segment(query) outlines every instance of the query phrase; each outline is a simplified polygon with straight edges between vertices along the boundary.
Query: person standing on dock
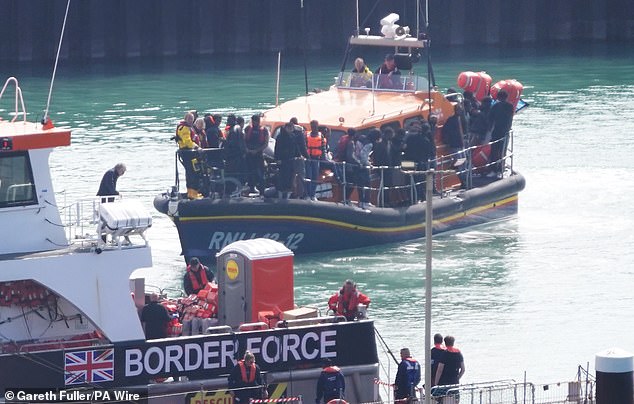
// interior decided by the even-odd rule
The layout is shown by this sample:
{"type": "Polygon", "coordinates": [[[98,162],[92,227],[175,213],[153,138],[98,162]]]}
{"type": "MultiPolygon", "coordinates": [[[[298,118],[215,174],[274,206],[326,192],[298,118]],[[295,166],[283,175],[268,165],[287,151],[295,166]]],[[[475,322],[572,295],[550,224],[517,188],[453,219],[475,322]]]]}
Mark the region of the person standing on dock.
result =
{"type": "Polygon", "coordinates": [[[432,388],[435,384],[435,377],[438,367],[438,363],[442,360],[444,353],[446,349],[442,344],[443,342],[443,338],[441,334],[438,333],[434,335],[434,346],[431,350],[431,376],[432,388]]]}
{"type": "MultiPolygon", "coordinates": [[[[444,339],[446,350],[443,354],[437,368],[433,385],[438,386],[458,385],[465,371],[465,368],[463,356],[459,349],[454,347],[455,337],[447,335],[444,339]]],[[[436,396],[457,395],[459,390],[455,388],[449,390],[446,388],[436,386],[435,391],[432,391],[432,395],[436,396]]]]}
{"type": "Polygon", "coordinates": [[[233,395],[234,403],[249,403],[251,399],[259,399],[266,398],[267,394],[263,384],[260,368],[255,362],[255,357],[251,352],[246,351],[242,360],[240,360],[232,370],[228,378],[229,389],[234,389],[229,392],[233,395]]]}
{"type": "Polygon", "coordinates": [[[409,348],[402,348],[400,352],[401,358],[401,362],[398,367],[394,385],[394,394],[395,400],[403,400],[400,402],[416,401],[416,392],[415,390],[421,379],[421,370],[420,365],[411,355],[409,348]]]}
{"type": "Polygon", "coordinates": [[[343,399],[345,391],[345,379],[339,367],[333,365],[330,359],[325,359],[323,369],[317,382],[316,397],[315,403],[318,404],[322,403],[322,396],[323,398],[323,403],[327,403],[332,400],[343,399]]]}
{"type": "Polygon", "coordinates": [[[110,202],[114,202],[114,195],[119,195],[119,193],[116,189],[117,181],[119,177],[123,175],[126,171],[126,166],[122,163],[118,163],[112,168],[105,172],[103,176],[100,184],[99,189],[96,195],[102,197],[101,200],[102,203],[110,202]]]}

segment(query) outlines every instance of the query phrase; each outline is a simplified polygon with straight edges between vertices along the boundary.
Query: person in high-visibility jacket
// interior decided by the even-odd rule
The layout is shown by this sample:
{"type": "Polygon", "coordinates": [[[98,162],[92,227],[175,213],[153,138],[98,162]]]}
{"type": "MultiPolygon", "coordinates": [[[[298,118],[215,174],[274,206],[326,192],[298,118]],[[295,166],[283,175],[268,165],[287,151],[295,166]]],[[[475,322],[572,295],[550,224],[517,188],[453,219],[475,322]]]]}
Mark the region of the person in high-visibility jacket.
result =
{"type": "Polygon", "coordinates": [[[324,160],[326,155],[326,139],[322,133],[318,130],[318,121],[313,120],[310,122],[311,130],[306,136],[308,154],[309,158],[306,165],[307,177],[310,180],[308,190],[308,195],[310,199],[316,201],[316,190],[320,172],[320,160],[324,160]]]}
{"type": "Polygon", "coordinates": [[[251,352],[246,351],[242,360],[238,361],[236,365],[232,370],[228,378],[229,389],[233,389],[229,392],[233,395],[234,403],[249,403],[250,399],[260,399],[267,398],[268,394],[263,383],[260,368],[255,362],[255,357],[251,352]]]}
{"type": "Polygon", "coordinates": [[[354,68],[351,75],[350,86],[353,87],[371,87],[373,74],[372,73],[362,58],[356,58],[354,64],[354,68]]]}
{"type": "Polygon", "coordinates": [[[190,112],[185,114],[183,121],[182,120],[177,126],[175,138],[179,148],[179,158],[185,169],[186,177],[187,194],[189,199],[198,199],[202,197],[199,192],[200,184],[200,179],[198,174],[196,168],[200,169],[198,165],[196,150],[199,146],[193,141],[194,136],[193,131],[194,115],[190,112]]]}

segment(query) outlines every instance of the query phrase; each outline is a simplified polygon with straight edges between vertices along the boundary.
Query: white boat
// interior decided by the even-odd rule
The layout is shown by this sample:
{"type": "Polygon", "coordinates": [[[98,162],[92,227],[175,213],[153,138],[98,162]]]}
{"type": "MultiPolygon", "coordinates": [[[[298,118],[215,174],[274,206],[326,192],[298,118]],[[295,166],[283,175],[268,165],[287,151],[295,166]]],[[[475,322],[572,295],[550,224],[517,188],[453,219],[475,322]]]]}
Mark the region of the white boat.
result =
{"type": "MultiPolygon", "coordinates": [[[[6,90],[14,86],[16,105],[12,115],[0,121],[0,259],[0,390],[11,388],[39,388],[60,391],[73,388],[105,392],[115,388],[137,389],[150,396],[149,402],[164,403],[228,398],[227,375],[245,349],[251,350],[264,373],[270,398],[292,397],[314,399],[316,381],[324,360],[329,358],[342,367],[349,384],[349,397],[355,402],[374,401],[377,390],[373,381],[378,375],[378,360],[372,320],[346,322],[335,316],[314,317],[316,310],[307,310],[309,319],[289,320],[294,310],[292,274],[292,252],[279,243],[268,240],[254,240],[226,248],[242,276],[219,277],[221,294],[217,326],[201,330],[202,334],[146,341],[139,315],[146,300],[143,279],[131,279],[133,270],[152,266],[151,250],[144,233],[151,225],[151,217],[138,201],[122,199],[107,204],[91,197],[59,209],[52,185],[48,159],[54,148],[68,146],[71,140],[70,130],[29,122],[17,79],[9,78],[0,93],[0,103],[6,90]],[[243,277],[256,277],[256,270],[247,267],[247,259],[262,257],[262,253],[269,258],[282,257],[290,261],[290,284],[286,278],[286,297],[282,303],[267,306],[271,293],[264,289],[247,302],[255,316],[271,312],[271,317],[280,320],[278,324],[258,322],[236,304],[248,294],[243,277]]],[[[223,271],[232,264],[218,262],[223,271]]]]}

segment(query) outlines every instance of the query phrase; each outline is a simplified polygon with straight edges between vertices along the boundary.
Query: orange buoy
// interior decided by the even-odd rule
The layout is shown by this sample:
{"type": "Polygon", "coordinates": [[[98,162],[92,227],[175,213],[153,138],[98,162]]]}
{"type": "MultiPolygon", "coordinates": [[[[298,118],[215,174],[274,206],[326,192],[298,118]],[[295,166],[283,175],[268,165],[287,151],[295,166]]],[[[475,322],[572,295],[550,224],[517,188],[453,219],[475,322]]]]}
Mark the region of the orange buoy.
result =
{"type": "Polygon", "coordinates": [[[468,91],[472,92],[477,100],[480,101],[489,94],[491,86],[492,78],[485,72],[479,72],[465,71],[467,72],[462,72],[458,75],[457,84],[464,91],[468,91]]]}
{"type": "Polygon", "coordinates": [[[523,89],[523,85],[518,81],[514,79],[507,79],[496,82],[491,88],[491,95],[493,99],[497,99],[498,92],[501,90],[505,90],[508,95],[507,101],[512,104],[515,110],[520,99],[523,89]]]}

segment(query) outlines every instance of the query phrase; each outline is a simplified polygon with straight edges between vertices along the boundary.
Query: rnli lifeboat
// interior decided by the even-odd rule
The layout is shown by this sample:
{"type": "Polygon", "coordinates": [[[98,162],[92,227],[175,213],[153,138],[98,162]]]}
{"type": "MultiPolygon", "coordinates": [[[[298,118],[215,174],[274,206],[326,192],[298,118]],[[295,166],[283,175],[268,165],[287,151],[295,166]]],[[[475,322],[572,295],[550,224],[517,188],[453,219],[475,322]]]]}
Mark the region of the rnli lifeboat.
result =
{"type": "MultiPolygon", "coordinates": [[[[155,208],[173,220],[179,233],[183,253],[186,258],[196,256],[213,265],[215,254],[232,241],[264,237],[282,242],[296,254],[316,253],[357,248],[399,242],[424,237],[424,166],[407,160],[396,166],[380,166],[371,162],[356,166],[333,160],[320,160],[320,175],[316,182],[316,197],[311,201],[297,188],[289,197],[276,191],[276,162],[271,158],[268,163],[268,189],[260,193],[241,192],[245,184],[237,177],[224,172],[222,163],[203,170],[202,182],[206,198],[191,200],[174,186],[172,192],[159,195],[154,200],[155,208]],[[364,185],[355,180],[355,173],[368,179],[364,185]]],[[[261,121],[274,139],[291,118],[296,118],[300,131],[309,132],[311,120],[318,120],[320,133],[328,133],[328,141],[333,156],[340,154],[337,146],[351,128],[362,137],[377,130],[411,131],[416,124],[433,123],[431,137],[437,153],[424,165],[435,168],[433,202],[434,234],[456,230],[510,217],[517,213],[519,194],[525,185],[524,177],[513,168],[511,149],[504,153],[503,161],[489,161],[491,145],[467,145],[463,148],[450,147],[443,141],[443,127],[454,116],[459,100],[439,92],[432,74],[418,73],[416,65],[429,51],[429,41],[424,35],[414,36],[393,23],[400,17],[394,13],[386,22],[393,25],[381,31],[385,35],[357,34],[349,39],[349,49],[363,48],[357,54],[375,54],[377,46],[390,54],[397,76],[381,77],[382,73],[369,74],[367,67],[358,72],[353,60],[346,59],[334,83],[329,89],[290,100],[264,112],[261,121]],[[490,177],[495,166],[505,167],[496,178],[490,177]]],[[[489,94],[492,79],[486,72],[463,72],[458,77],[458,83],[481,99],[489,94]]],[[[201,150],[199,161],[210,161],[204,155],[215,150],[201,150]]]]}

